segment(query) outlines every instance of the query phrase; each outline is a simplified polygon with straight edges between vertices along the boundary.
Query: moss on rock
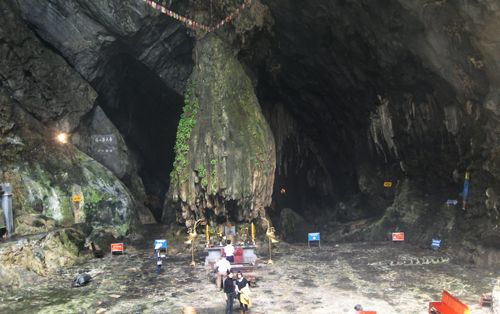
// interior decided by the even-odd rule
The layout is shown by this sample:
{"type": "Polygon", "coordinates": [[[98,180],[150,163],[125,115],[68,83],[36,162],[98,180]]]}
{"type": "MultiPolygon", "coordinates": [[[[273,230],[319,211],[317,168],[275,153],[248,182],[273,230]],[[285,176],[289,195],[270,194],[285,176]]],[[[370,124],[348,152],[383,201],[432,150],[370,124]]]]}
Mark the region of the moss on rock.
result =
{"type": "Polygon", "coordinates": [[[251,82],[230,47],[214,34],[210,34],[197,42],[195,54],[198,58],[186,92],[186,108],[194,108],[185,111],[179,125],[176,149],[176,160],[172,177],[178,179],[171,182],[170,193],[174,201],[179,201],[182,208],[181,221],[187,221],[204,215],[204,209],[209,208],[214,215],[230,215],[238,220],[249,220],[257,216],[258,212],[270,204],[275,165],[274,140],[270,129],[263,116],[251,82]],[[230,206],[234,212],[228,213],[226,206],[228,200],[236,206],[230,206]]]}

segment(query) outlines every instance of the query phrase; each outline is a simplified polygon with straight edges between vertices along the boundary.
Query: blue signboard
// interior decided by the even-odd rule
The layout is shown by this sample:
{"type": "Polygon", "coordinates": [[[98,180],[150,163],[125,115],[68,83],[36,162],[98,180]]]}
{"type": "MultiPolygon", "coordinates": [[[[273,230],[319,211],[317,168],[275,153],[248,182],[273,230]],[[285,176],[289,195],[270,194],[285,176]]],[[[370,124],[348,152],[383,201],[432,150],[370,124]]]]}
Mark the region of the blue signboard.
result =
{"type": "Polygon", "coordinates": [[[308,241],[320,241],[320,234],[319,232],[317,233],[308,233],[308,241]]]}
{"type": "Polygon", "coordinates": [[[155,240],[154,243],[154,247],[156,250],[157,244],[161,245],[160,248],[160,250],[166,250],[167,248],[167,240],[164,239],[160,240],[155,240]]]}
{"type": "Polygon", "coordinates": [[[432,248],[437,250],[438,249],[439,249],[441,244],[441,240],[439,239],[432,239],[432,243],[431,246],[432,248]]]}

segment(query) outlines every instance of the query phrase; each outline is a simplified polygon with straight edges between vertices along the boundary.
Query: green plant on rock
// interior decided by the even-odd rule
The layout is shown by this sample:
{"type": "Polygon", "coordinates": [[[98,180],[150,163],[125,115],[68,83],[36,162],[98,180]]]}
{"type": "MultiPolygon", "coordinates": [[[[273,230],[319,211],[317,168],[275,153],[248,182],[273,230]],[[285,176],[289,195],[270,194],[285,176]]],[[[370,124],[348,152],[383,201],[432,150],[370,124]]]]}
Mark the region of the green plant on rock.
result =
{"type": "Polygon", "coordinates": [[[206,177],[206,169],[203,165],[201,165],[196,168],[197,175],[200,179],[201,177],[201,185],[206,188],[208,185],[208,180],[206,177]]]}
{"type": "Polygon", "coordinates": [[[208,185],[208,180],[207,178],[203,178],[201,181],[202,186],[206,188],[208,185]]]}
{"type": "Polygon", "coordinates": [[[189,151],[189,139],[190,141],[192,131],[196,123],[196,118],[199,108],[198,100],[195,95],[195,86],[194,82],[190,81],[187,86],[184,98],[183,112],[181,116],[177,130],[175,147],[174,149],[175,153],[174,168],[171,174],[171,181],[180,183],[186,181],[188,177],[186,169],[188,165],[187,155],[189,151]]]}
{"type": "Polygon", "coordinates": [[[200,165],[199,167],[198,165],[196,172],[197,170],[197,174],[199,178],[204,178],[206,175],[206,170],[204,166],[200,165]]]}
{"type": "Polygon", "coordinates": [[[100,202],[103,200],[104,196],[95,189],[91,189],[85,198],[84,213],[84,218],[86,222],[90,222],[98,215],[100,202]]]}

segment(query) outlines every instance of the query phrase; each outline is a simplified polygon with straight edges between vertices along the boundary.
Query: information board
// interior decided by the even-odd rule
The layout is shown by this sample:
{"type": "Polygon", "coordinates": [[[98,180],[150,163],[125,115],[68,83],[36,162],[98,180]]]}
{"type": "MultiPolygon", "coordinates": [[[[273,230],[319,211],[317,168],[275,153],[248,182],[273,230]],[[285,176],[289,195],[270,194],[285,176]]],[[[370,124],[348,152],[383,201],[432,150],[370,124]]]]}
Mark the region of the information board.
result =
{"type": "Polygon", "coordinates": [[[392,235],[392,241],[398,242],[403,241],[405,240],[405,236],[404,232],[393,232],[392,235]]]}
{"type": "Polygon", "coordinates": [[[313,244],[317,243],[320,248],[320,233],[318,232],[315,233],[308,233],[308,247],[310,247],[312,242],[313,244]]]}
{"type": "Polygon", "coordinates": [[[123,254],[124,250],[124,244],[122,243],[112,243],[111,246],[111,253],[119,253],[123,254]]]}
{"type": "Polygon", "coordinates": [[[319,232],[317,233],[308,233],[308,241],[320,241],[320,234],[319,232]]]}
{"type": "Polygon", "coordinates": [[[104,154],[112,153],[116,151],[117,143],[116,138],[114,134],[97,134],[95,135],[91,135],[91,139],[90,137],[91,142],[90,144],[94,152],[104,154]]]}
{"type": "Polygon", "coordinates": [[[165,250],[166,252],[167,248],[167,240],[165,239],[162,239],[158,240],[154,240],[154,247],[156,250],[159,244],[160,246],[160,251],[165,250]]]}

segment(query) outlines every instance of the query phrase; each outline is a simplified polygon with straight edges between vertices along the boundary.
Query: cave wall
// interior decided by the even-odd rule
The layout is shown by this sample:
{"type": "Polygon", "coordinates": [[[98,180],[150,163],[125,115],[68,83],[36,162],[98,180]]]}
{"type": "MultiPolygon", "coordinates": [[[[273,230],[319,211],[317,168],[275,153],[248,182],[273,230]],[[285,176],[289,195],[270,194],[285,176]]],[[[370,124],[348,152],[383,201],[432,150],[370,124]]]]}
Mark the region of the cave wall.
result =
{"type": "MultiPolygon", "coordinates": [[[[140,211],[141,221],[150,223],[155,220],[144,206],[148,206],[160,220],[163,197],[168,185],[175,127],[180,111],[180,99],[187,79],[192,69],[192,40],[182,25],[161,16],[141,1],[70,1],[56,1],[40,5],[35,1],[24,1],[16,4],[22,17],[45,44],[63,57],[99,94],[96,105],[101,108],[86,116],[79,129],[80,140],[75,141],[79,148],[98,160],[115,173],[133,193],[140,211]],[[99,154],[93,151],[87,137],[104,132],[115,135],[118,140],[118,154],[99,154]],[[150,125],[139,131],[136,127],[140,117],[155,111],[159,114],[150,119],[150,125]],[[162,107],[157,111],[138,99],[147,98],[162,107]],[[106,122],[105,126],[89,126],[93,119],[106,122]]],[[[181,9],[186,3],[176,3],[181,9]]]]}
{"type": "Polygon", "coordinates": [[[42,232],[53,228],[57,225],[68,225],[78,222],[86,222],[96,227],[109,227],[119,234],[126,234],[137,220],[137,214],[134,209],[134,202],[129,191],[111,172],[71,144],[62,145],[55,140],[56,133],[62,131],[71,132],[77,128],[81,119],[93,108],[96,94],[89,84],[84,80],[59,56],[45,46],[22,21],[15,6],[3,1],[0,5],[2,19],[4,23],[0,31],[0,101],[1,159],[0,178],[2,182],[10,182],[13,187],[13,204],[18,234],[42,232]],[[77,208],[71,202],[71,194],[82,193],[83,200],[77,208]]]}
{"type": "MultiPolygon", "coordinates": [[[[10,92],[36,120],[74,129],[83,121],[79,128],[83,138],[94,131],[93,121],[108,121],[110,131],[122,134],[123,167],[100,158],[138,196],[144,190],[134,173],[140,171],[140,159],[133,155],[142,150],[131,146],[111,109],[123,108],[119,80],[124,74],[121,70],[135,64],[141,66],[176,97],[185,96],[185,110],[178,128],[173,179],[163,217],[168,222],[179,213],[178,220],[184,222],[203,215],[206,208],[223,217],[228,207],[236,219],[251,219],[259,209],[270,205],[275,212],[289,206],[321,227],[333,227],[339,221],[369,219],[367,237],[381,240],[388,230],[405,228],[414,232],[422,242],[435,234],[459,239],[467,238],[490,246],[498,239],[499,167],[499,55],[500,36],[498,32],[500,8],[496,1],[425,1],[393,0],[384,2],[332,0],[318,2],[293,0],[255,1],[247,12],[216,34],[207,35],[187,29],[171,19],[159,16],[139,1],[110,1],[56,0],[42,6],[31,0],[16,3],[10,1],[37,36],[46,54],[59,53],[71,67],[99,93],[99,110],[94,103],[95,93],[85,82],[65,78],[76,91],[61,95],[62,106],[48,102],[45,111],[46,94],[27,97],[18,90],[10,92]],[[471,189],[467,208],[445,206],[446,199],[459,199],[465,171],[471,172],[471,189]],[[394,181],[394,188],[383,188],[383,181],[394,181]],[[68,102],[67,95],[77,95],[78,102],[68,102]],[[289,188],[289,199],[280,192],[282,187],[289,188]],[[468,225],[480,225],[482,230],[472,229],[468,225]],[[259,162],[265,166],[256,172],[259,162]],[[236,96],[234,88],[243,91],[236,96]]],[[[220,1],[209,14],[208,2],[194,1],[189,3],[174,1],[174,7],[205,22],[231,13],[232,1],[220,1]]],[[[19,75],[21,84],[33,81],[29,70],[19,75]]],[[[346,234],[356,240],[363,237],[348,230],[346,234]]]]}
{"type": "MultiPolygon", "coordinates": [[[[340,201],[322,207],[323,212],[338,220],[374,217],[365,235],[347,230],[345,234],[353,239],[384,239],[388,230],[404,229],[416,235],[415,240],[428,241],[430,237],[440,235],[450,241],[459,242],[465,237],[476,243],[482,243],[491,247],[498,238],[497,192],[499,187],[496,149],[498,118],[498,61],[499,35],[494,31],[498,26],[499,7],[495,1],[469,2],[425,1],[387,1],[382,4],[371,1],[324,1],[320,3],[289,0],[262,1],[268,6],[274,21],[271,34],[259,34],[256,41],[267,43],[268,50],[259,54],[250,48],[241,55],[254,69],[259,69],[257,89],[261,103],[270,102],[271,106],[281,105],[301,126],[302,136],[310,139],[327,166],[323,175],[333,178],[328,194],[340,201]],[[472,173],[470,196],[465,212],[460,205],[451,208],[445,205],[447,199],[460,199],[465,170],[472,173]],[[394,181],[394,189],[383,188],[383,181],[394,181]],[[481,230],[467,228],[470,223],[481,226],[481,230]]],[[[288,161],[277,158],[277,169],[285,167],[288,161]]],[[[320,221],[319,227],[331,227],[333,223],[320,221]]],[[[309,203],[319,203],[314,197],[309,203]]]]}
{"type": "Polygon", "coordinates": [[[18,4],[23,18],[33,26],[40,37],[56,49],[87,81],[92,82],[102,77],[104,68],[109,61],[117,53],[124,50],[149,68],[154,69],[159,76],[164,79],[168,87],[182,94],[185,82],[191,71],[191,56],[190,41],[185,28],[179,24],[170,20],[158,17],[158,13],[142,2],[130,0],[122,1],[114,0],[110,1],[106,0],[89,2],[84,0],[53,1],[41,6],[34,0],[18,2],[18,4]]]}

